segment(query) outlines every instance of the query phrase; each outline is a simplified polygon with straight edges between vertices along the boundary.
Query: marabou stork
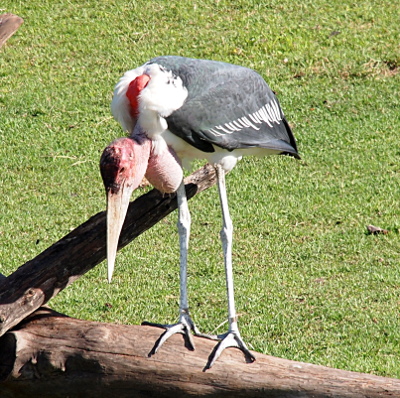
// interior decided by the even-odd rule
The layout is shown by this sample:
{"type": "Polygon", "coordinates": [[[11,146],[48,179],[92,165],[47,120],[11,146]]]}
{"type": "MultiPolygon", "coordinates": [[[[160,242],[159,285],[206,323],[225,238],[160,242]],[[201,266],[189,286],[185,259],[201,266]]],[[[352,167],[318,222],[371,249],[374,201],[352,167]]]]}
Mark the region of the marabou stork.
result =
{"type": "Polygon", "coordinates": [[[178,324],[169,325],[152,324],[166,329],[157,341],[149,355],[153,355],[171,335],[182,332],[188,349],[194,350],[191,334],[209,337],[200,333],[190,317],[187,294],[187,254],[191,220],[184,187],[182,168],[195,159],[205,159],[214,165],[216,171],[223,221],[221,236],[225,262],[229,328],[227,333],[214,337],[220,340],[210,355],[205,369],[210,368],[226,347],[237,347],[244,353],[247,363],[255,360],[240,336],[235,309],[231,255],[233,225],[229,214],[225,184],[225,173],[231,170],[243,155],[257,155],[286,154],[299,158],[294,137],[276,97],[262,77],[251,69],[226,63],[173,56],[163,56],[152,59],[143,65],[125,73],[116,86],[111,106],[113,115],[130,137],[116,139],[103,152],[100,163],[101,172],[107,195],[107,246],[108,278],[110,282],[113,273],[119,235],[125,218],[131,194],[138,186],[144,175],[156,189],[164,193],[177,192],[178,208],[178,228],[180,240],[180,303],[178,324]]]}

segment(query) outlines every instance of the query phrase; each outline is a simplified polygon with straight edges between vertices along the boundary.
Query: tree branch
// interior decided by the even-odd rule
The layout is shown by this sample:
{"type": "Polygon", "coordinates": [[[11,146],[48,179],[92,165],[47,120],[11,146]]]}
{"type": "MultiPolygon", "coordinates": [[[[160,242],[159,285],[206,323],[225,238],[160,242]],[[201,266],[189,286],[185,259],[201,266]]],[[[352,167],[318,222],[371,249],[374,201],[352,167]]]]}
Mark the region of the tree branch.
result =
{"type": "Polygon", "coordinates": [[[22,18],[18,16],[12,14],[6,13],[8,14],[4,14],[0,15],[0,49],[4,44],[18,29],[23,22],[24,22],[22,18]]]}
{"type": "Polygon", "coordinates": [[[178,335],[172,336],[157,354],[148,359],[147,355],[161,331],[155,327],[106,324],[74,319],[47,309],[42,309],[0,339],[0,389],[3,397],[22,398],[29,396],[39,396],[43,398],[71,397],[104,398],[147,397],[151,396],[176,398],[192,396],[213,397],[338,398],[391,398],[400,396],[400,380],[386,378],[335,369],[277,358],[255,353],[257,361],[251,364],[245,364],[242,352],[236,349],[226,349],[214,366],[206,372],[202,371],[216,342],[194,336],[196,351],[189,351],[184,346],[183,338],[178,335]]]}
{"type": "MultiPolygon", "coordinates": [[[[5,279],[0,279],[0,336],[17,324],[48,301],[62,290],[106,258],[106,216],[104,211],[94,216],[40,254],[35,258],[26,263],[5,279]]],[[[130,242],[177,208],[176,194],[164,195],[155,189],[140,197],[130,204],[119,242],[119,249],[125,246],[130,242]]],[[[208,188],[215,184],[215,169],[210,165],[206,165],[185,179],[186,188],[188,199],[208,188]]]]}

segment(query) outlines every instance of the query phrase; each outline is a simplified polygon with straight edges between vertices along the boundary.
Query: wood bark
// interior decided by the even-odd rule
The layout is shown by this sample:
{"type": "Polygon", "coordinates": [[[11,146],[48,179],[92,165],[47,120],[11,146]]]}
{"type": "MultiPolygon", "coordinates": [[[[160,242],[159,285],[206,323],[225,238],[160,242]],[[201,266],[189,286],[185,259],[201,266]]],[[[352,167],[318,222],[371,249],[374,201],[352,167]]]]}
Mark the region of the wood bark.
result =
{"type": "Polygon", "coordinates": [[[8,14],[4,14],[0,15],[0,49],[6,41],[15,33],[23,22],[24,22],[22,18],[18,16],[12,14],[6,13],[8,14]]]}
{"type": "MultiPolygon", "coordinates": [[[[62,290],[106,258],[106,215],[104,211],[94,216],[30,261],[26,263],[5,279],[0,279],[0,336],[17,324],[48,301],[62,290]]],[[[130,203],[124,226],[121,232],[119,243],[119,249],[125,246],[139,235],[151,227],[167,215],[177,208],[176,194],[164,195],[154,189],[130,203]]],[[[214,166],[206,165],[185,179],[186,189],[188,199],[216,183],[214,166]]]]}
{"type": "Polygon", "coordinates": [[[175,398],[191,396],[212,397],[339,398],[371,398],[400,397],[400,380],[391,379],[276,358],[256,353],[256,363],[245,364],[243,355],[239,350],[232,348],[225,350],[214,366],[206,372],[202,372],[215,341],[194,337],[196,351],[189,351],[184,347],[183,338],[178,335],[172,336],[155,356],[148,358],[148,354],[162,330],[154,327],[106,324],[74,319],[47,309],[41,309],[0,339],[0,395],[4,398],[17,398],[38,396],[42,398],[73,397],[120,397],[171,397],[175,398]]]}

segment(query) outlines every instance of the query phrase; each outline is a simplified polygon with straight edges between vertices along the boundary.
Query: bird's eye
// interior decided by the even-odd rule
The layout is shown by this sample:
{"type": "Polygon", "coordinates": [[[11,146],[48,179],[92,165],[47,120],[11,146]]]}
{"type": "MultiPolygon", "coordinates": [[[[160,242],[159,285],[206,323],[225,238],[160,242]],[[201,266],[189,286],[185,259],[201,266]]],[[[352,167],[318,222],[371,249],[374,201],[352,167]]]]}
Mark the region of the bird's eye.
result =
{"type": "Polygon", "coordinates": [[[122,173],[126,170],[125,169],[123,166],[120,170],[120,173],[122,173]]]}

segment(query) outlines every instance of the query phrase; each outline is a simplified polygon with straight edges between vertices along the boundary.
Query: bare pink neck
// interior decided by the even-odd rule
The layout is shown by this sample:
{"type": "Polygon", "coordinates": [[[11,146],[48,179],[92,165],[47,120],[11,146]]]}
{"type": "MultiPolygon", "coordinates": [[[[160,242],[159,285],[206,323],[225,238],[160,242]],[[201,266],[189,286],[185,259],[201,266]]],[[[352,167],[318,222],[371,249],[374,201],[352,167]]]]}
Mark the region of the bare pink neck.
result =
{"type": "Polygon", "coordinates": [[[135,173],[132,185],[136,188],[139,186],[145,174],[148,167],[150,155],[152,144],[151,140],[144,136],[143,136],[133,138],[136,143],[133,147],[133,153],[135,161],[135,173]]]}
{"type": "Polygon", "coordinates": [[[183,178],[183,173],[180,161],[174,150],[166,145],[161,147],[155,154],[153,151],[153,143],[140,129],[140,127],[136,127],[134,133],[131,137],[135,142],[134,149],[134,154],[136,161],[136,170],[134,178],[135,187],[138,187],[144,175],[155,188],[164,193],[171,193],[176,191],[181,183],[183,178]]]}
{"type": "Polygon", "coordinates": [[[164,193],[171,193],[177,190],[183,179],[183,173],[180,161],[173,149],[165,145],[165,146],[158,154],[151,153],[146,173],[146,177],[148,180],[155,188],[164,193]]]}

